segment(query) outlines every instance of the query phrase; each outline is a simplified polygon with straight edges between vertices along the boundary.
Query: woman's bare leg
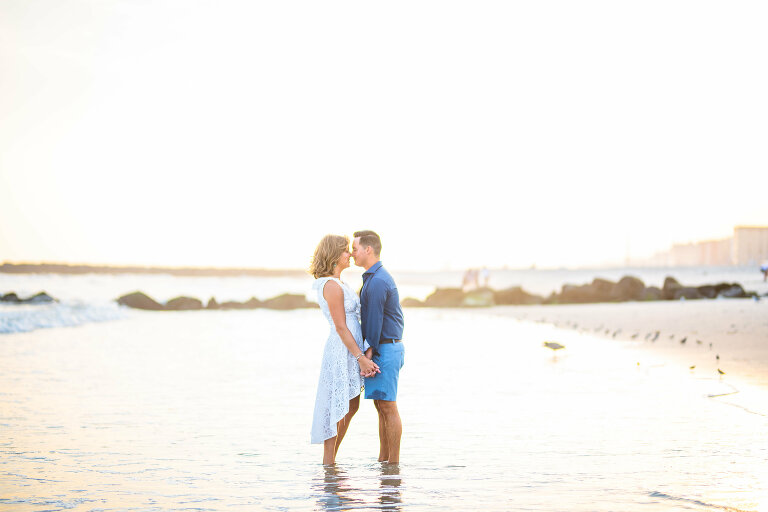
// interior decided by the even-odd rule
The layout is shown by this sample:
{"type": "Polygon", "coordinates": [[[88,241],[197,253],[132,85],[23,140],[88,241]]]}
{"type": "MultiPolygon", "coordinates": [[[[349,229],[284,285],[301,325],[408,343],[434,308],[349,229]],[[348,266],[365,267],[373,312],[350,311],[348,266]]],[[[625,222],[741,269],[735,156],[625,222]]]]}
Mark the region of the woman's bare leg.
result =
{"type": "Polygon", "coordinates": [[[336,442],[335,453],[337,453],[341,443],[347,431],[352,418],[359,409],[359,395],[349,401],[349,411],[342,420],[338,423],[337,428],[338,433],[336,442]]]}
{"type": "Polygon", "coordinates": [[[335,464],[335,459],[336,441],[337,437],[335,436],[325,440],[324,443],[324,447],[323,464],[326,465],[335,464]]]}

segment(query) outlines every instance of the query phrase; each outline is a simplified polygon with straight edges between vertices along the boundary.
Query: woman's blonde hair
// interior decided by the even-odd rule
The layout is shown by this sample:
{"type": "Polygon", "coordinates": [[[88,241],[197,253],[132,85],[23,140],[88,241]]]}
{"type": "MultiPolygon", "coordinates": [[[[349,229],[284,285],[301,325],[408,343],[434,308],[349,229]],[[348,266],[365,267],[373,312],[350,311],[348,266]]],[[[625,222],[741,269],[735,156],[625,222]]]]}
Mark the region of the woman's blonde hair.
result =
{"type": "Polygon", "coordinates": [[[316,278],[332,276],[337,262],[344,251],[349,251],[349,237],[330,234],[323,237],[315,250],[310,266],[309,272],[316,278]]]}

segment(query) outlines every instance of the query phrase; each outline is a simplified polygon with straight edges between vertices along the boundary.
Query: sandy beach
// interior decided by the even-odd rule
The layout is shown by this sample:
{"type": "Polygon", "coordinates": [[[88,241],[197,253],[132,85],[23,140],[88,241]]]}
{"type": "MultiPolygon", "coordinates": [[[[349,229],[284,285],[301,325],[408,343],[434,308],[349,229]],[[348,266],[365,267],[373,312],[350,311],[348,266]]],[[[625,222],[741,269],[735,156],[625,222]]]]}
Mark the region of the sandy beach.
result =
{"type": "Polygon", "coordinates": [[[736,299],[720,299],[716,300],[641,302],[566,305],[508,306],[493,308],[493,313],[522,320],[550,324],[612,339],[636,342],[638,349],[648,357],[664,361],[703,376],[716,375],[719,367],[730,378],[744,379],[752,384],[768,387],[768,300],[736,299]]]}

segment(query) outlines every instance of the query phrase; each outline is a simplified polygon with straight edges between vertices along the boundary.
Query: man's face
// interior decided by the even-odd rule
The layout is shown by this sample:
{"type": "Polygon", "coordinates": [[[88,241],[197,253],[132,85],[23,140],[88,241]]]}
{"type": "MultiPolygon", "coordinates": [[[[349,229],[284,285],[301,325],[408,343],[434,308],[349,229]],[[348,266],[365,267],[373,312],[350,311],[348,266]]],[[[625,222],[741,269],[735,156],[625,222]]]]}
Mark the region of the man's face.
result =
{"type": "Polygon", "coordinates": [[[364,249],[360,244],[360,237],[353,238],[352,249],[352,255],[354,262],[356,266],[364,267],[367,259],[366,253],[364,249]]]}

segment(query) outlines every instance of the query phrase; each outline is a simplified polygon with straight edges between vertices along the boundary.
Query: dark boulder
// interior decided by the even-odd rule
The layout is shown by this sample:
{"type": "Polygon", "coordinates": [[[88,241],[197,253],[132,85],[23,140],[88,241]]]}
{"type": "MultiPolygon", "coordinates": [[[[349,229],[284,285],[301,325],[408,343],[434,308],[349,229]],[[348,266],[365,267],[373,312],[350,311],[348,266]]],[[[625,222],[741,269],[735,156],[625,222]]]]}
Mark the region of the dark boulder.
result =
{"type": "Polygon", "coordinates": [[[15,303],[17,304],[22,302],[20,298],[18,297],[16,293],[12,292],[6,294],[1,297],[0,298],[0,302],[15,303]]]}
{"type": "Polygon", "coordinates": [[[740,284],[734,283],[727,288],[722,289],[718,294],[719,297],[730,298],[743,298],[748,297],[748,295],[740,284]]]}
{"type": "Polygon", "coordinates": [[[428,307],[459,307],[462,305],[464,298],[464,292],[458,288],[439,288],[425,299],[424,305],[428,307]]]}
{"type": "Polygon", "coordinates": [[[730,289],[732,286],[732,284],[723,282],[724,283],[719,283],[715,285],[714,286],[717,295],[719,295],[722,291],[730,289]]]}
{"type": "Polygon", "coordinates": [[[641,297],[641,300],[646,301],[655,301],[663,299],[663,293],[661,289],[657,287],[652,286],[644,289],[643,294],[641,297]]]}
{"type": "Polygon", "coordinates": [[[254,297],[253,297],[243,304],[244,309],[256,309],[262,307],[264,303],[258,299],[254,297]]]}
{"type": "Polygon", "coordinates": [[[518,286],[505,289],[504,290],[494,291],[494,302],[498,305],[513,305],[536,304],[541,304],[544,300],[543,298],[537,295],[530,294],[518,286]]]}
{"type": "Polygon", "coordinates": [[[31,304],[44,304],[49,303],[56,302],[56,299],[55,299],[44,292],[41,292],[31,297],[21,301],[22,303],[31,304]]]}
{"type": "Polygon", "coordinates": [[[718,291],[714,285],[705,285],[697,287],[699,294],[704,298],[713,298],[717,297],[718,291]]]}
{"type": "Polygon", "coordinates": [[[167,310],[177,311],[188,310],[198,310],[203,309],[203,305],[201,301],[197,298],[185,297],[181,296],[170,300],[166,303],[165,308],[167,310]]]}
{"type": "Polygon", "coordinates": [[[644,296],[645,284],[638,278],[631,276],[623,276],[615,286],[613,290],[613,295],[616,300],[623,301],[641,300],[644,296]]]}
{"type": "Polygon", "coordinates": [[[239,302],[233,301],[229,301],[222,303],[219,305],[219,309],[246,309],[244,304],[239,302]]]}
{"type": "Polygon", "coordinates": [[[665,278],[664,283],[662,289],[662,298],[666,300],[671,300],[675,299],[675,295],[678,290],[682,289],[682,285],[678,281],[672,277],[669,276],[665,278]]]}
{"type": "Polygon", "coordinates": [[[424,303],[417,299],[408,297],[401,301],[401,306],[404,307],[423,307],[424,303]]]}
{"type": "Polygon", "coordinates": [[[682,287],[679,289],[675,290],[673,297],[674,300],[684,299],[688,299],[693,300],[703,298],[696,287],[682,287]]]}
{"type": "Polygon", "coordinates": [[[592,293],[594,298],[596,299],[595,302],[603,302],[613,300],[616,295],[616,288],[617,284],[608,280],[600,278],[595,278],[591,284],[592,293]]]}
{"type": "Polygon", "coordinates": [[[595,293],[595,289],[592,284],[578,285],[564,284],[560,293],[556,298],[557,303],[583,303],[600,302],[599,295],[595,293]]]}
{"type": "Polygon", "coordinates": [[[213,310],[218,309],[221,307],[220,306],[214,297],[211,297],[208,302],[206,306],[206,309],[213,310]]]}
{"type": "Polygon", "coordinates": [[[279,310],[290,310],[294,309],[318,307],[318,305],[312,302],[307,301],[304,295],[286,293],[269,299],[263,302],[262,307],[279,310]]]}
{"type": "Polygon", "coordinates": [[[139,291],[125,295],[116,300],[118,303],[132,308],[147,310],[162,310],[165,308],[153,299],[145,294],[139,291]]]}

